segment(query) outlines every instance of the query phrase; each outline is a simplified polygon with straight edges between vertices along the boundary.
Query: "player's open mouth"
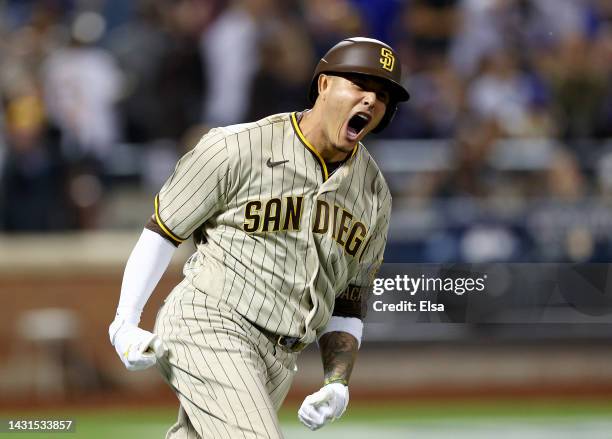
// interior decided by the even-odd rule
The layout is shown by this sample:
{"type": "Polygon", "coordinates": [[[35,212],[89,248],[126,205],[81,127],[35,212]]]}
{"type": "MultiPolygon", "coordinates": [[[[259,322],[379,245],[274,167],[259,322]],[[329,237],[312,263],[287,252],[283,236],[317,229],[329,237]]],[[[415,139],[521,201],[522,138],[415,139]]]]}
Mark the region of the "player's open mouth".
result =
{"type": "Polygon", "coordinates": [[[366,113],[359,112],[355,114],[348,120],[347,127],[347,136],[351,141],[355,141],[359,136],[370,121],[372,117],[366,113]]]}

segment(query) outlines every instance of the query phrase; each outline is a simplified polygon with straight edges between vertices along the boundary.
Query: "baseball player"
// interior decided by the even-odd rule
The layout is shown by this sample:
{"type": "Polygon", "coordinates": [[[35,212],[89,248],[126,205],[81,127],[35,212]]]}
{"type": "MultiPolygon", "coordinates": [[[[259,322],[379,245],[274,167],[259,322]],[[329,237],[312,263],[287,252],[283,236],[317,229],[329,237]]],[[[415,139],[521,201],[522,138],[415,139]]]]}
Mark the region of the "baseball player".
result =
{"type": "Polygon", "coordinates": [[[399,103],[410,97],[400,82],[400,64],[393,49],[376,39],[348,38],[335,46],[318,62],[309,92],[312,109],[270,116],[256,122],[213,129],[181,160],[154,200],[154,212],[127,261],[116,316],[109,329],[110,340],[128,370],[139,370],[156,364],[180,401],[178,420],[168,431],[166,438],[283,438],[276,414],[286,395],[296,371],[296,355],[307,345],[318,340],[324,371],[323,388],[305,399],[298,412],[299,419],[312,431],[342,416],[349,401],[348,383],[362,335],[367,290],[383,258],[392,200],[385,179],[361,141],[370,132],[380,132],[391,120],[399,103]],[[143,307],[167,267],[177,245],[192,236],[197,250],[184,264],[184,279],[170,292],[158,314],[153,333],[137,327],[143,307]]]}

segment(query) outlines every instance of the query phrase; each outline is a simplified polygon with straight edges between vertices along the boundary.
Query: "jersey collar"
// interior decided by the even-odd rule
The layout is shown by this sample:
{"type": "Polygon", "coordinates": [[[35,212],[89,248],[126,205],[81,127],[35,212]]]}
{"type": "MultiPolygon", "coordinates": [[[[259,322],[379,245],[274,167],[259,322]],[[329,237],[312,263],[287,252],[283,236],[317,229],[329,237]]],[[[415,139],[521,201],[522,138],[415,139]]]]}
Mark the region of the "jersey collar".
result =
{"type": "MultiPolygon", "coordinates": [[[[297,112],[291,112],[291,120],[293,128],[298,137],[305,147],[310,151],[321,166],[323,176],[323,180],[326,181],[329,179],[329,174],[327,166],[325,161],[315,147],[306,139],[301,130],[299,126],[297,116],[297,112]]],[[[351,158],[355,155],[357,150],[359,146],[359,141],[352,150],[351,154],[351,158]]]]}

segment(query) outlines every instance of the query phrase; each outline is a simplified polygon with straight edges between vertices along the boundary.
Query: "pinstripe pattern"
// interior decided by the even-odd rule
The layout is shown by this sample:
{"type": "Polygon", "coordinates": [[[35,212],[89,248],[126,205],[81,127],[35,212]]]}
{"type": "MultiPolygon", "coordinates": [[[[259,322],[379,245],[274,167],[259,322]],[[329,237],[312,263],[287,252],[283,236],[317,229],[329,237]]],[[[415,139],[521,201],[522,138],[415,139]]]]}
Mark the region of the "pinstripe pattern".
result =
{"type": "Polygon", "coordinates": [[[159,192],[156,204],[156,218],[162,230],[175,240],[183,240],[194,234],[197,250],[184,266],[185,279],[168,298],[158,317],[155,330],[170,347],[170,358],[161,365],[162,373],[178,395],[182,408],[177,423],[167,437],[260,438],[282,438],[275,413],[287,393],[293,375],[294,357],[275,348],[252,324],[280,335],[299,337],[307,343],[312,342],[331,318],[336,298],[348,285],[369,286],[374,269],[380,264],[385,246],[391,206],[389,191],[380,171],[365,148],[359,144],[349,159],[330,175],[323,161],[303,137],[292,114],[278,114],[253,123],[214,129],[178,162],[175,170],[159,192]],[[290,211],[299,204],[301,209],[296,230],[290,211]],[[348,251],[351,232],[353,237],[354,253],[348,251]],[[326,230],[320,228],[322,218],[326,221],[326,230]],[[281,163],[271,167],[268,161],[281,163]]]}
{"type": "MultiPolygon", "coordinates": [[[[242,315],[259,326],[279,334],[302,337],[307,342],[314,341],[317,331],[324,327],[332,313],[334,300],[350,280],[362,282],[360,273],[370,271],[364,268],[381,259],[386,238],[391,202],[389,191],[380,171],[364,147],[358,145],[355,154],[326,181],[320,160],[303,145],[288,114],[280,114],[252,123],[215,129],[203,138],[197,146],[178,163],[176,170],[159,192],[159,218],[176,237],[184,239],[200,228],[207,242],[197,244],[198,260],[204,262],[193,280],[196,287],[231,304],[242,315]],[[312,234],[313,210],[317,199],[349,211],[368,228],[367,246],[356,258],[346,254],[330,234],[312,234]],[[246,203],[253,200],[264,202],[273,198],[291,197],[304,196],[300,231],[291,231],[246,233],[243,229],[246,203]],[[275,161],[290,160],[285,164],[270,169],[265,165],[268,159],[275,161]]],[[[340,219],[338,214],[333,221],[337,225],[340,219]]]]}
{"type": "Polygon", "coordinates": [[[297,355],[278,350],[252,325],[233,310],[230,305],[190,287],[187,281],[177,286],[167,299],[158,316],[155,330],[169,347],[170,355],[158,364],[163,376],[177,394],[182,408],[176,425],[167,433],[169,438],[203,437],[236,439],[241,438],[282,438],[276,413],[288,391],[295,371],[297,355]]]}

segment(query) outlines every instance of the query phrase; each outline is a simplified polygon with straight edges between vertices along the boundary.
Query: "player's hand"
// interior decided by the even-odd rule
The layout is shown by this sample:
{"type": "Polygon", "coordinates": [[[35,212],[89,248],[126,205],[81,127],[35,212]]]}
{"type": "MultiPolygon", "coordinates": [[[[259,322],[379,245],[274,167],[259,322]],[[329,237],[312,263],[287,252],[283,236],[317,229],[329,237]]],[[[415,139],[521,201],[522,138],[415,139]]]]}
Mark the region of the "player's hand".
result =
{"type": "Polygon", "coordinates": [[[146,369],[154,365],[159,357],[160,359],[167,354],[167,349],[160,338],[156,335],[148,331],[142,329],[133,324],[117,319],[109,326],[109,334],[111,342],[114,346],[120,358],[128,370],[134,371],[146,369]]]}
{"type": "Polygon", "coordinates": [[[341,383],[330,383],[321,388],[319,391],[306,397],[301,406],[298,412],[298,417],[302,423],[312,430],[315,430],[334,420],[339,418],[344,413],[349,401],[349,394],[348,387],[341,383]]]}

